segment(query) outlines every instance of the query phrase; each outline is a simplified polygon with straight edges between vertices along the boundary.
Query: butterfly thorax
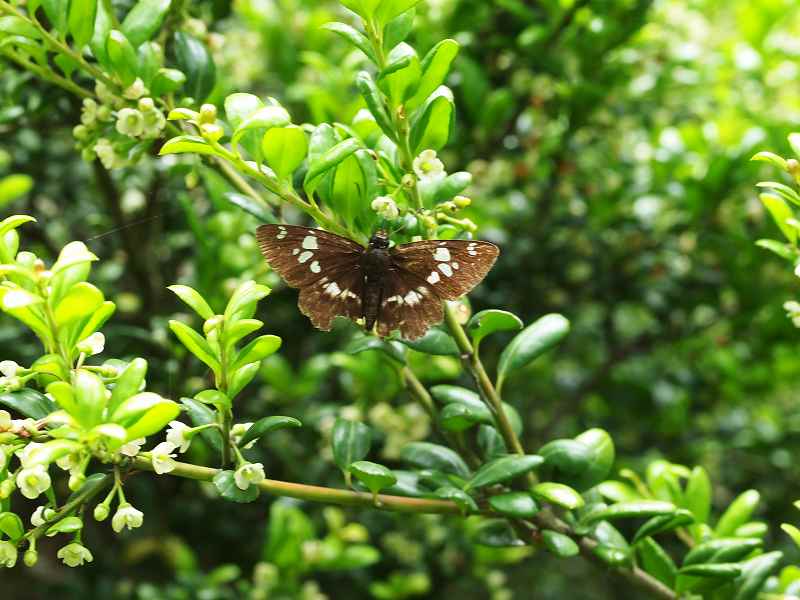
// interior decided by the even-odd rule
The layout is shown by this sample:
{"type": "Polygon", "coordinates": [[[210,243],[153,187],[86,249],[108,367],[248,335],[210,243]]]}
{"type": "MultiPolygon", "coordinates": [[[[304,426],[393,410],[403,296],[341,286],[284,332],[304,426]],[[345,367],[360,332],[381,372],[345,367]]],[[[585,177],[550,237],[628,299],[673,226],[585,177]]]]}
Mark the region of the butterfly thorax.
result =
{"type": "Polygon", "coordinates": [[[388,248],[389,244],[388,238],[384,232],[378,231],[370,240],[368,248],[361,257],[360,265],[364,275],[362,307],[366,330],[371,330],[379,318],[383,295],[384,283],[390,271],[394,268],[391,256],[388,248]]]}

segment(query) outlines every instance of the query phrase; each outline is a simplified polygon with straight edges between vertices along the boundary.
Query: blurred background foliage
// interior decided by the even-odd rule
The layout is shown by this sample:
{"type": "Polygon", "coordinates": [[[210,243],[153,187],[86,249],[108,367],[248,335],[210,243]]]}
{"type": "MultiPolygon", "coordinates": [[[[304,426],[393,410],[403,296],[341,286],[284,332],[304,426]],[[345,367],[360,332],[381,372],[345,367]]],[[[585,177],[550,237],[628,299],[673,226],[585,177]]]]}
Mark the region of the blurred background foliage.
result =
{"type": "MultiPolygon", "coordinates": [[[[798,453],[797,333],[781,305],[796,296],[796,282],[784,264],[752,243],[776,232],[757,199],[753,183],[774,174],[769,166],[747,161],[760,148],[787,154],[786,136],[799,121],[800,8],[792,0],[497,0],[431,0],[421,5],[412,39],[422,52],[445,36],[463,45],[451,82],[459,109],[456,136],[442,156],[449,169],[473,172],[471,217],[504,254],[472,299],[477,308],[497,305],[529,321],[548,312],[564,313],[574,330],[560,350],[507,383],[506,398],[525,418],[526,448],[600,426],[615,438],[621,465],[639,469],[656,457],[707,468],[716,482],[715,501],[722,507],[739,491],[751,487],[762,491],[765,522],[795,521],[791,506],[800,481],[792,459],[798,453]]],[[[178,281],[192,284],[219,306],[238,280],[256,278],[276,288],[260,315],[285,348],[267,361],[239,409],[241,417],[279,413],[304,417],[302,434],[272,436],[264,454],[268,477],[340,485],[328,451],[328,433],[337,414],[360,415],[380,432],[383,461],[390,465],[401,444],[428,435],[426,416],[407,400],[395,373],[377,353],[346,354],[350,327],[319,334],[296,309],[296,294],[267,272],[252,235],[257,221],[227,201],[228,183],[200,163],[151,158],[112,174],[76,153],[71,131],[80,118],[80,101],[3,63],[0,75],[0,207],[4,213],[30,213],[40,222],[26,229],[27,245],[46,258],[71,239],[83,239],[102,260],[95,281],[120,308],[105,332],[116,354],[152,356],[149,387],[174,399],[203,389],[205,372],[167,334],[166,321],[183,309],[164,286],[178,281]]],[[[220,510],[196,483],[161,479],[130,483],[137,505],[149,516],[144,528],[96,556],[91,567],[68,572],[50,565],[4,574],[2,587],[31,598],[31,576],[43,597],[198,598],[370,598],[441,597],[487,598],[534,597],[615,598],[615,580],[594,572],[595,584],[576,593],[574,582],[592,568],[578,561],[523,563],[500,572],[496,566],[517,563],[525,551],[477,551],[464,541],[470,525],[456,519],[405,517],[272,503],[268,527],[265,502],[220,510]],[[379,549],[380,561],[364,547],[379,549]]],[[[343,16],[334,2],[315,0],[192,1],[193,32],[210,42],[219,71],[213,102],[236,90],[278,97],[297,120],[350,122],[361,106],[352,84],[363,59],[320,25],[343,16]]],[[[36,342],[6,318],[0,325],[3,356],[27,364],[37,351],[36,342]]],[[[455,359],[424,357],[417,366],[427,383],[448,380],[459,371],[455,359]]],[[[491,367],[507,338],[488,339],[482,353],[491,367]]],[[[203,447],[195,444],[193,461],[203,461],[203,447]]]]}

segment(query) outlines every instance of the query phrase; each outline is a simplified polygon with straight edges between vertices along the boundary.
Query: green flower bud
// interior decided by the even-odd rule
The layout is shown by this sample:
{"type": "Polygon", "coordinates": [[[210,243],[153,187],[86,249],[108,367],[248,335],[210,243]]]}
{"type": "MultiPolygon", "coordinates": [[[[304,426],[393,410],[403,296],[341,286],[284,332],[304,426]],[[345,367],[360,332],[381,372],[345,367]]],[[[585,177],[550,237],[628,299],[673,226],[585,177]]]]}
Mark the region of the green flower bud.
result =
{"type": "Polygon", "coordinates": [[[153,99],[149,97],[145,97],[138,100],[137,106],[139,110],[143,112],[149,112],[155,110],[155,105],[153,99]]]}
{"type": "Polygon", "coordinates": [[[100,121],[107,122],[111,121],[113,117],[112,109],[108,106],[103,106],[99,107],[97,113],[97,117],[100,121]]]}
{"type": "Polygon", "coordinates": [[[25,552],[23,557],[24,563],[27,567],[31,567],[35,566],[38,561],[38,552],[34,549],[30,549],[25,552]]]}
{"type": "Polygon", "coordinates": [[[84,473],[71,473],[68,483],[68,486],[71,491],[76,491],[82,487],[86,480],[86,477],[84,473]]]}
{"type": "Polygon", "coordinates": [[[13,479],[7,479],[0,482],[0,499],[6,499],[10,497],[16,487],[13,479]]]}
{"type": "Polygon", "coordinates": [[[139,98],[147,93],[147,91],[141,78],[137,77],[135,81],[123,92],[123,96],[128,99],[134,100],[139,98]]]}
{"type": "Polygon", "coordinates": [[[217,328],[223,323],[224,319],[224,315],[215,315],[204,322],[203,327],[203,331],[206,336],[212,331],[217,328]]]}
{"type": "Polygon", "coordinates": [[[212,104],[206,103],[201,106],[200,113],[199,124],[212,124],[216,122],[217,116],[217,111],[216,106],[212,104]]]}
{"type": "Polygon", "coordinates": [[[459,195],[454,198],[453,201],[458,208],[465,208],[470,206],[472,202],[470,198],[463,196],[459,195]]]}
{"type": "Polygon", "coordinates": [[[215,142],[222,138],[224,131],[222,127],[214,123],[205,123],[200,126],[202,136],[214,142],[215,142]]]}
{"type": "Polygon", "coordinates": [[[406,173],[402,178],[401,183],[403,187],[410,189],[414,187],[416,183],[416,180],[413,175],[406,173]]]}
{"type": "Polygon", "coordinates": [[[78,125],[73,128],[73,137],[77,140],[81,141],[85,140],[88,136],[89,132],[88,128],[84,125],[78,125]]]}
{"type": "Polygon", "coordinates": [[[101,522],[108,518],[110,511],[110,509],[108,505],[104,503],[95,506],[93,514],[95,521],[101,522]]]}

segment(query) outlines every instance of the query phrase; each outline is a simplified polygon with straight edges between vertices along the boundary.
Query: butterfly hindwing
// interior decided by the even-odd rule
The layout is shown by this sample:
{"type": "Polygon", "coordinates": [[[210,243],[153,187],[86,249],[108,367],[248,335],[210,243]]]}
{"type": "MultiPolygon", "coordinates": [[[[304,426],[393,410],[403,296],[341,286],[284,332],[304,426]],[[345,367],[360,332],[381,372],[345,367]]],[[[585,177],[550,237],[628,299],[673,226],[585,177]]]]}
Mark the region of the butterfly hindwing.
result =
{"type": "Polygon", "coordinates": [[[355,321],[362,316],[363,277],[360,270],[349,267],[341,269],[328,271],[322,277],[312,284],[301,288],[298,305],[302,313],[308,317],[316,328],[325,331],[330,331],[333,320],[336,316],[343,316],[355,321]]]}
{"type": "Polygon", "coordinates": [[[398,246],[392,251],[393,262],[400,270],[412,273],[430,286],[442,300],[455,300],[469,292],[484,279],[499,255],[499,248],[492,243],[481,241],[449,240],[432,240],[408,243],[398,246]]]}
{"type": "Polygon", "coordinates": [[[404,338],[412,340],[422,337],[431,326],[442,321],[443,317],[442,300],[427,282],[413,273],[396,267],[390,271],[385,278],[382,293],[382,301],[377,328],[378,335],[385,338],[393,331],[399,331],[404,338]]]}
{"type": "Polygon", "coordinates": [[[359,261],[364,251],[363,247],[348,239],[322,230],[290,225],[263,225],[257,229],[257,239],[262,252],[270,266],[292,287],[301,288],[311,285],[326,275],[330,278],[333,273],[344,272],[360,269],[359,261]]]}

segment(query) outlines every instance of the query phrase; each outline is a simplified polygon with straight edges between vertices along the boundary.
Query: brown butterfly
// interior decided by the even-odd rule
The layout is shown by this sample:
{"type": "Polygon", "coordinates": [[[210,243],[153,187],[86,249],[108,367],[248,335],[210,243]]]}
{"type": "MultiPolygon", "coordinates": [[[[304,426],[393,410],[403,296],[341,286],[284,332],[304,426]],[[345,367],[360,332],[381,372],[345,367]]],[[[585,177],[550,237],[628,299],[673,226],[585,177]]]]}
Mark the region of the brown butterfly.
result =
{"type": "Polygon", "coordinates": [[[366,330],[371,332],[376,324],[378,336],[385,337],[397,330],[407,339],[418,339],[433,325],[443,320],[443,300],[455,300],[467,293],[482,281],[493,265],[499,253],[498,247],[491,243],[482,241],[440,240],[414,242],[390,248],[387,232],[379,231],[372,236],[367,248],[349,239],[322,230],[288,225],[265,225],[258,228],[257,237],[261,250],[270,266],[292,287],[300,289],[298,308],[321,330],[329,331],[335,316],[343,316],[355,321],[363,319],[366,330]]]}

